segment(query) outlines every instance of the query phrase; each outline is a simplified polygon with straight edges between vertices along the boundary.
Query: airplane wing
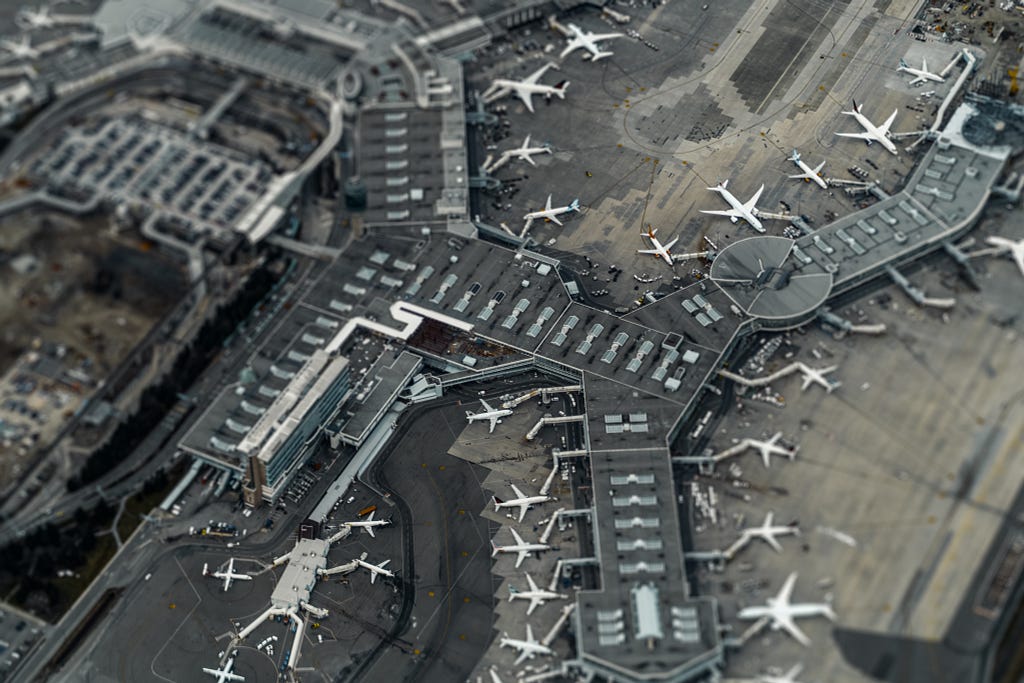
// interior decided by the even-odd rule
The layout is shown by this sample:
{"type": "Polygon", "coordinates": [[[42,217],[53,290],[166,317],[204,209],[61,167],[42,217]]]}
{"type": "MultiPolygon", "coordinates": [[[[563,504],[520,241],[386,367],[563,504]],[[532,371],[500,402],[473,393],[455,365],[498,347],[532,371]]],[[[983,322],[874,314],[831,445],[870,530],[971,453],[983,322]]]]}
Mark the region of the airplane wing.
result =
{"type": "Polygon", "coordinates": [[[515,88],[516,94],[524,104],[527,109],[532,114],[534,111],[532,104],[532,94],[526,90],[521,88],[515,88]]]}
{"type": "Polygon", "coordinates": [[[377,576],[376,572],[371,571],[370,574],[370,578],[371,584],[374,584],[377,576]]]}
{"type": "Polygon", "coordinates": [[[782,548],[778,541],[771,535],[766,535],[762,537],[776,552],[780,553],[782,552],[782,548]]]}
{"type": "Polygon", "coordinates": [[[520,511],[518,519],[518,523],[522,523],[523,520],[528,509],[529,505],[525,503],[523,503],[518,506],[520,511]]]}
{"type": "Polygon", "coordinates": [[[551,211],[552,209],[552,200],[551,202],[552,197],[550,193],[547,198],[544,211],[551,211]]]}
{"type": "Polygon", "coordinates": [[[523,79],[522,83],[529,84],[536,84],[543,75],[555,65],[549,62],[529,76],[523,79]]]}
{"type": "Polygon", "coordinates": [[[580,38],[576,37],[569,40],[566,46],[558,57],[563,58],[575,50],[581,47],[585,46],[585,42],[580,38]]]}
{"type": "Polygon", "coordinates": [[[550,218],[550,220],[554,222],[560,226],[563,226],[563,224],[557,217],[557,216],[552,215],[548,217],[550,218]]]}
{"type": "Polygon", "coordinates": [[[542,600],[538,598],[534,597],[530,599],[530,603],[527,610],[526,615],[530,616],[535,609],[542,604],[542,600]]]}
{"type": "Polygon", "coordinates": [[[813,170],[814,174],[820,174],[826,162],[824,161],[823,161],[817,165],[813,170]]]}
{"type": "Polygon", "coordinates": [[[764,189],[764,184],[759,188],[759,189],[748,202],[744,204],[744,208],[748,211],[753,213],[756,208],[756,204],[762,193],[764,189]]]}
{"type": "Polygon", "coordinates": [[[515,497],[521,499],[526,497],[514,484],[510,484],[510,486],[515,495],[515,497]]]}
{"type": "Polygon", "coordinates": [[[495,417],[490,417],[489,433],[493,433],[495,427],[499,420],[499,418],[495,417]]]}
{"type": "Polygon", "coordinates": [[[531,625],[528,622],[526,625],[526,641],[532,644],[536,642],[533,634],[531,625]]]}
{"type": "Polygon", "coordinates": [[[368,532],[371,537],[371,538],[375,538],[375,533],[372,526],[365,526],[364,529],[368,532]]]}
{"type": "Polygon", "coordinates": [[[485,400],[481,398],[480,401],[483,406],[485,410],[485,412],[493,412],[493,409],[485,400]]]}
{"type": "Polygon", "coordinates": [[[513,536],[515,540],[517,545],[524,545],[525,543],[518,533],[514,528],[510,527],[510,531],[513,536]]]}
{"type": "Polygon", "coordinates": [[[530,574],[525,574],[530,588],[530,591],[534,592],[538,591],[538,587],[530,574]]]}
{"type": "Polygon", "coordinates": [[[740,212],[739,212],[734,209],[728,209],[726,210],[700,210],[701,213],[726,216],[732,218],[735,222],[735,219],[741,216],[740,212]]]}
{"type": "Polygon", "coordinates": [[[924,83],[927,79],[923,76],[918,75],[910,81],[909,80],[908,85],[915,85],[919,83],[924,83]]]}
{"type": "Polygon", "coordinates": [[[797,576],[797,572],[792,572],[787,578],[776,599],[776,603],[789,604],[797,576]]]}
{"type": "Polygon", "coordinates": [[[879,128],[879,132],[884,135],[888,135],[889,129],[894,121],[898,113],[898,110],[893,112],[890,116],[879,128]]]}
{"type": "Polygon", "coordinates": [[[921,70],[924,72],[928,72],[928,68],[926,59],[922,58],[922,66],[921,70]]]}
{"type": "Polygon", "coordinates": [[[663,247],[666,251],[671,249],[678,240],[680,238],[676,237],[666,244],[662,245],[663,247]]]}
{"type": "Polygon", "coordinates": [[[229,590],[230,586],[231,578],[231,573],[227,573],[224,577],[224,587],[223,589],[225,592],[229,590]]]}
{"type": "Polygon", "coordinates": [[[534,162],[529,154],[520,154],[519,157],[520,159],[525,161],[532,166],[537,166],[536,162],[534,162]]]}
{"type": "Polygon", "coordinates": [[[1016,251],[1011,251],[1011,255],[1012,255],[1023,276],[1024,274],[1024,251],[1020,250],[1016,251]]]}
{"type": "Polygon", "coordinates": [[[660,253],[656,250],[650,249],[652,250],[637,250],[637,253],[640,254],[656,255],[660,253]]]}
{"type": "Polygon", "coordinates": [[[525,149],[529,147],[530,140],[532,136],[528,134],[525,139],[522,145],[521,149],[525,149]]]}
{"type": "Polygon", "coordinates": [[[782,617],[776,617],[776,623],[778,627],[783,629],[788,632],[791,636],[804,646],[809,646],[811,642],[810,638],[798,627],[789,615],[782,617]]]}
{"type": "Polygon", "coordinates": [[[520,651],[520,654],[514,662],[513,666],[518,666],[530,656],[529,652],[525,649],[520,651]]]}
{"type": "Polygon", "coordinates": [[[519,550],[517,558],[515,568],[519,568],[523,560],[529,555],[529,551],[519,550]]]}
{"type": "Polygon", "coordinates": [[[589,37],[591,41],[598,42],[603,40],[607,40],[620,37],[624,34],[618,33],[609,33],[607,34],[591,34],[589,37]]]}
{"type": "Polygon", "coordinates": [[[389,564],[391,560],[387,559],[380,563],[380,564],[376,565],[379,569],[383,569],[385,566],[389,564]]]}

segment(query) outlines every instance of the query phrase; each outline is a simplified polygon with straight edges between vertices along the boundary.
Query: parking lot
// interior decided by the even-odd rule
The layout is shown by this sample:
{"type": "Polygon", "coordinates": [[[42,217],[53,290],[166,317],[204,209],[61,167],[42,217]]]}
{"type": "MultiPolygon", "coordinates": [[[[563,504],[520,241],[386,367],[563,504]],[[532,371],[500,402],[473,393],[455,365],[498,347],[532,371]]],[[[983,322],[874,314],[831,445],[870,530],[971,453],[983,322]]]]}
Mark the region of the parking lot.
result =
{"type": "Polygon", "coordinates": [[[29,615],[15,611],[4,604],[0,609],[0,681],[6,681],[9,674],[21,658],[25,655],[40,636],[45,625],[29,615]]]}

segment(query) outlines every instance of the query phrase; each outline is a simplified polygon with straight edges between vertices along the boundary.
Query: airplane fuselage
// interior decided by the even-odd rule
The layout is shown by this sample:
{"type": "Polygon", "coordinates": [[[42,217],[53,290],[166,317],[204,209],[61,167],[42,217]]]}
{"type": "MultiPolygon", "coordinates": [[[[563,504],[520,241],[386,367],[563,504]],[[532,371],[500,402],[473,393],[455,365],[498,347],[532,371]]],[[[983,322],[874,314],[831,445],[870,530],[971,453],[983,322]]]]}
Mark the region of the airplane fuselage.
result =
{"type": "Polygon", "coordinates": [[[763,225],[754,212],[747,210],[745,206],[725,187],[721,185],[712,189],[720,194],[731,208],[739,213],[741,216],[730,216],[730,220],[734,223],[738,222],[739,218],[742,218],[756,230],[760,232],[764,231],[763,225]]]}
{"type": "Polygon", "coordinates": [[[893,154],[899,154],[895,145],[885,132],[876,126],[859,111],[854,111],[852,114],[865,131],[873,136],[873,140],[868,140],[869,145],[872,141],[877,142],[888,151],[893,154]]]}
{"type": "Polygon", "coordinates": [[[807,180],[812,181],[824,189],[828,189],[828,186],[824,179],[817,174],[814,169],[809,167],[801,158],[794,163],[807,175],[807,180]]]}

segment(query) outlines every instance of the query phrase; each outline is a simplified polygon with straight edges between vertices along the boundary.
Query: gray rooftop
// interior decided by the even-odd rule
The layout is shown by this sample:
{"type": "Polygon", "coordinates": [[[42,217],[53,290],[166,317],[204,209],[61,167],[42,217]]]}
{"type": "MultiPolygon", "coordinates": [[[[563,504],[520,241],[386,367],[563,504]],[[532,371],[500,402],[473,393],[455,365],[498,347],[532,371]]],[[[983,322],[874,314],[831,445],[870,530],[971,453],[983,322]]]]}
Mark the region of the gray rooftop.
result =
{"type": "Polygon", "coordinates": [[[384,411],[395,401],[398,395],[423,364],[419,356],[404,350],[397,354],[385,354],[372,366],[361,381],[362,385],[359,392],[344,409],[338,420],[339,427],[343,440],[353,445],[359,446],[379,420],[384,411]]]}
{"type": "Polygon", "coordinates": [[[271,607],[298,612],[300,602],[308,602],[312,591],[318,579],[318,572],[326,568],[329,545],[326,540],[316,539],[300,539],[296,544],[278,582],[271,595],[271,607]]]}

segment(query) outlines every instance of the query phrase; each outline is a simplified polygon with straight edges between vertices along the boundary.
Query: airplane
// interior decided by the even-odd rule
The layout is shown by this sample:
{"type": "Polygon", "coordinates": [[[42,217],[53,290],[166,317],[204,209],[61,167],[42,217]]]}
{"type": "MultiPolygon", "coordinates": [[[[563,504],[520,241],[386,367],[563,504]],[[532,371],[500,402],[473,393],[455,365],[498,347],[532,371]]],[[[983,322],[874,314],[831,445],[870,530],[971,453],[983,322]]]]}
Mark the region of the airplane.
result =
{"type": "Polygon", "coordinates": [[[622,37],[623,33],[596,34],[589,31],[585,33],[575,24],[569,23],[568,28],[570,32],[566,35],[570,38],[567,45],[560,54],[560,59],[580,48],[584,48],[589,53],[583,57],[595,61],[612,55],[612,51],[602,51],[597,42],[622,37]]]}
{"type": "Polygon", "coordinates": [[[758,232],[765,232],[763,225],[757,217],[756,203],[765,188],[763,184],[750,200],[744,204],[738,201],[731,192],[727,190],[728,180],[724,180],[718,185],[706,189],[720,193],[731,208],[727,210],[701,210],[702,213],[728,216],[735,224],[741,217],[758,232]]]}
{"type": "Polygon", "coordinates": [[[836,370],[839,367],[835,365],[820,369],[811,368],[802,363],[799,363],[799,370],[803,376],[802,378],[803,382],[801,389],[803,392],[812,384],[817,384],[823,387],[827,393],[832,393],[833,390],[841,386],[841,382],[837,381],[833,382],[827,379],[825,375],[836,370]]]}
{"type": "Polygon", "coordinates": [[[231,681],[245,681],[244,677],[240,675],[231,672],[234,664],[234,660],[237,653],[236,650],[227,661],[222,669],[217,669],[203,668],[202,671],[217,678],[216,683],[227,683],[231,681]]]}
{"type": "Polygon", "coordinates": [[[782,675],[760,674],[757,679],[759,683],[799,683],[796,678],[803,670],[803,663],[797,663],[782,675]]]}
{"type": "Polygon", "coordinates": [[[524,79],[519,81],[510,79],[495,79],[490,86],[482,95],[484,102],[489,103],[514,93],[519,97],[529,111],[533,114],[532,96],[536,94],[543,95],[549,100],[554,95],[563,100],[569,81],[564,80],[553,86],[538,83],[539,79],[551,68],[557,68],[556,64],[550,62],[545,65],[524,79]]]}
{"type": "Polygon", "coordinates": [[[569,205],[560,207],[552,208],[551,195],[549,194],[544,209],[537,211],[528,213],[523,217],[526,222],[524,230],[528,229],[534,220],[540,218],[552,221],[561,226],[563,224],[556,216],[567,213],[580,211],[579,199],[574,199],[569,205]]]}
{"type": "Polygon", "coordinates": [[[516,599],[528,599],[530,603],[527,609],[526,615],[530,616],[536,607],[543,605],[547,600],[562,599],[566,599],[566,595],[540,589],[530,575],[526,572],[526,576],[530,589],[527,591],[510,591],[509,596],[510,602],[516,599]]]}
{"type": "Polygon", "coordinates": [[[39,56],[39,51],[31,46],[31,40],[28,35],[24,35],[20,41],[16,41],[0,39],[0,47],[7,52],[14,58],[21,58],[34,59],[39,56]]]}
{"type": "Polygon", "coordinates": [[[510,500],[504,501],[492,496],[492,499],[495,505],[495,512],[505,507],[519,507],[519,515],[518,522],[521,524],[529,507],[533,505],[553,500],[554,498],[546,495],[530,496],[526,496],[513,484],[510,485],[516,498],[510,500]]]}
{"type": "Polygon", "coordinates": [[[797,576],[797,572],[792,572],[786,580],[782,588],[776,596],[768,599],[766,606],[752,606],[741,609],[738,614],[738,618],[746,620],[769,618],[773,630],[783,629],[804,646],[808,646],[811,641],[795,624],[794,619],[799,618],[817,616],[824,616],[833,621],[837,618],[830,605],[822,603],[804,603],[792,604],[790,601],[797,576]]]}
{"type": "Polygon", "coordinates": [[[519,651],[520,654],[513,664],[513,666],[517,666],[527,659],[532,659],[535,655],[539,654],[548,656],[553,655],[553,651],[548,647],[540,643],[534,638],[531,626],[527,623],[526,628],[526,639],[522,640],[510,638],[506,634],[499,640],[499,647],[510,647],[519,651]]]}
{"type": "Polygon", "coordinates": [[[986,243],[996,248],[998,254],[1007,253],[1013,258],[1021,272],[1024,276],[1024,240],[1016,241],[1006,238],[998,236],[990,236],[985,239],[986,243]]]}
{"type": "Polygon", "coordinates": [[[758,450],[760,453],[766,468],[770,467],[770,456],[774,454],[787,456],[791,460],[795,459],[796,449],[777,445],[782,436],[782,432],[776,432],[771,438],[766,441],[747,438],[748,447],[758,450]]]}
{"type": "Polygon", "coordinates": [[[770,545],[776,552],[781,553],[782,547],[775,537],[785,535],[799,535],[799,528],[794,526],[772,526],[773,512],[768,512],[763,525],[741,530],[741,535],[726,554],[731,557],[740,549],[748,544],[752,538],[760,538],[770,545]]]}
{"type": "Polygon", "coordinates": [[[918,84],[924,83],[928,81],[932,81],[941,83],[945,80],[942,76],[932,73],[927,70],[927,64],[926,60],[922,58],[922,66],[920,70],[909,66],[903,59],[899,60],[898,72],[906,72],[916,77],[907,83],[912,86],[918,84]]]}
{"type": "Polygon", "coordinates": [[[500,677],[497,672],[494,668],[489,668],[489,672],[492,683],[504,683],[500,677]]]}
{"type": "Polygon", "coordinates": [[[869,145],[875,142],[879,143],[887,150],[894,155],[898,155],[897,148],[889,137],[889,129],[898,113],[898,109],[880,126],[876,126],[861,113],[863,105],[859,105],[854,101],[854,109],[850,111],[842,111],[846,115],[853,116],[866,131],[862,133],[834,133],[838,136],[862,139],[869,145]]]}
{"type": "Polygon", "coordinates": [[[26,28],[47,28],[55,25],[54,19],[50,13],[49,7],[45,6],[41,6],[37,11],[29,8],[24,8],[20,10],[16,18],[16,23],[26,28]]]}
{"type": "Polygon", "coordinates": [[[359,566],[369,570],[371,584],[375,583],[377,576],[380,575],[390,578],[394,578],[394,573],[391,571],[383,568],[391,561],[387,559],[377,565],[367,562],[363,558],[358,558],[353,561],[359,566]]]}
{"type": "Polygon", "coordinates": [[[521,538],[516,530],[510,527],[509,529],[515,540],[515,545],[499,546],[492,541],[492,558],[496,557],[498,553],[519,553],[514,567],[519,568],[523,560],[532,553],[549,550],[550,546],[540,543],[527,543],[521,538]]]}
{"type": "Polygon", "coordinates": [[[514,412],[510,409],[493,409],[485,400],[481,398],[480,401],[484,408],[484,412],[473,413],[466,410],[466,416],[469,423],[481,420],[490,420],[489,433],[493,433],[496,424],[501,422],[500,418],[510,415],[514,412]]]}
{"type": "Polygon", "coordinates": [[[501,153],[503,157],[511,158],[513,157],[525,161],[531,165],[536,167],[536,163],[531,159],[532,155],[543,153],[551,154],[552,150],[549,146],[533,147],[529,147],[531,136],[527,135],[521,147],[514,148],[501,153]]]}
{"type": "Polygon", "coordinates": [[[670,251],[673,245],[679,240],[678,236],[666,244],[662,245],[656,237],[657,229],[652,229],[648,225],[648,231],[646,236],[650,239],[654,248],[646,250],[637,250],[637,254],[650,254],[665,260],[671,267],[674,263],[673,257],[670,251]]]}
{"type": "Polygon", "coordinates": [[[372,538],[376,538],[372,527],[390,525],[390,520],[374,520],[375,511],[370,513],[368,517],[364,520],[352,522],[343,522],[342,526],[353,528],[362,528],[369,533],[372,538]]]}
{"type": "Polygon", "coordinates": [[[822,161],[818,166],[812,169],[802,159],[798,151],[795,148],[789,160],[794,162],[803,172],[802,174],[787,176],[791,179],[801,179],[807,182],[814,182],[824,189],[828,188],[827,184],[820,174],[822,169],[826,162],[822,161]]]}
{"type": "Polygon", "coordinates": [[[203,575],[225,580],[223,590],[226,592],[230,587],[233,581],[238,580],[242,580],[251,581],[253,577],[248,574],[234,573],[234,557],[229,559],[228,567],[226,571],[217,571],[210,573],[208,570],[208,564],[204,562],[203,575]]]}

